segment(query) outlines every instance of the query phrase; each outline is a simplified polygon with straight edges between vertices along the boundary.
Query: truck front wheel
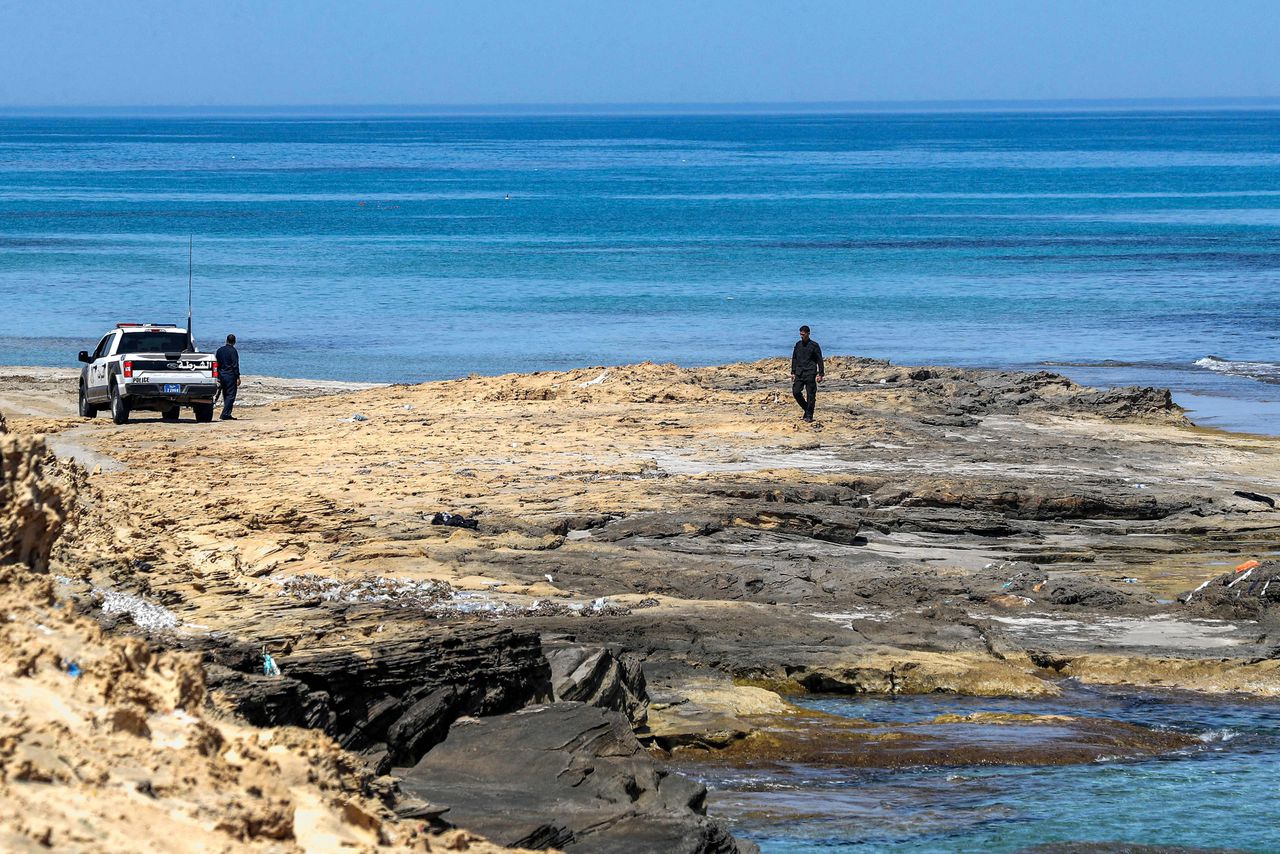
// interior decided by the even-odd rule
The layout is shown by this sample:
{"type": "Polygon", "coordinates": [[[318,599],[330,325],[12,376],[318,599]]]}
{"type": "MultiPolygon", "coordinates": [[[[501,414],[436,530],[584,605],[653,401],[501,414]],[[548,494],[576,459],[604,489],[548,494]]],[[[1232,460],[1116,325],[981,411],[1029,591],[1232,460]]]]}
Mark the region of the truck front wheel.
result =
{"type": "Polygon", "coordinates": [[[130,413],[128,404],[121,395],[117,384],[113,382],[110,387],[110,404],[112,419],[115,424],[122,425],[128,422],[130,413]]]}
{"type": "Polygon", "coordinates": [[[214,403],[194,403],[192,406],[196,421],[203,423],[211,422],[213,417],[214,403]]]}

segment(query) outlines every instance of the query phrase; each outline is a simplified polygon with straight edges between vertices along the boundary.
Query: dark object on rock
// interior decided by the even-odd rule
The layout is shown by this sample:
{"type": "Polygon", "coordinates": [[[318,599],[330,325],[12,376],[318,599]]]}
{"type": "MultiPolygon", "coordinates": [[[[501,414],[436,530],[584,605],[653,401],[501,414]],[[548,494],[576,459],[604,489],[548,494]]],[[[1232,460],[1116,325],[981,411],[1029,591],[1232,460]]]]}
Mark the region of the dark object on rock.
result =
{"type": "Polygon", "coordinates": [[[640,851],[669,854],[759,854],[755,844],[736,840],[722,825],[705,816],[705,786],[660,768],[638,742],[625,716],[579,703],[556,703],[496,717],[456,722],[446,739],[406,773],[401,786],[407,792],[449,807],[449,821],[484,835],[497,844],[536,848],[556,847],[572,854],[635,854],[640,851]]]}
{"type": "Polygon", "coordinates": [[[437,525],[470,529],[474,529],[478,528],[478,521],[458,514],[453,514],[445,512],[435,513],[430,521],[431,525],[437,525]]]}
{"type": "Polygon", "coordinates": [[[1238,497],[1252,501],[1265,504],[1270,507],[1275,508],[1277,502],[1273,498],[1254,492],[1241,490],[1237,490],[1233,494],[1238,497]]]}

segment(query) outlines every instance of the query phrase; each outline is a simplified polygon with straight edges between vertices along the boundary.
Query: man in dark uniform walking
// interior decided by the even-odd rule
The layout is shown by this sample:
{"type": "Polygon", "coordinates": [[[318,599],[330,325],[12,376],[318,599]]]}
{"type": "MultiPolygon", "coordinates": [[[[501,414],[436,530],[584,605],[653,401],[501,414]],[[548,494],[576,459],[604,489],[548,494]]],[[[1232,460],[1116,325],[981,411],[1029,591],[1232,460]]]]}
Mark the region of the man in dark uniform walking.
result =
{"type": "Polygon", "coordinates": [[[821,349],[817,342],[810,339],[810,328],[805,324],[799,328],[800,340],[794,345],[791,367],[791,376],[793,383],[793,396],[804,412],[803,421],[812,423],[816,400],[817,384],[824,380],[824,367],[821,349]]]}
{"type": "Polygon", "coordinates": [[[240,368],[238,352],[235,346],[236,338],[234,334],[228,334],[226,344],[217,350],[215,356],[219,369],[219,379],[224,401],[220,420],[236,420],[232,414],[232,410],[240,383],[240,368]]]}

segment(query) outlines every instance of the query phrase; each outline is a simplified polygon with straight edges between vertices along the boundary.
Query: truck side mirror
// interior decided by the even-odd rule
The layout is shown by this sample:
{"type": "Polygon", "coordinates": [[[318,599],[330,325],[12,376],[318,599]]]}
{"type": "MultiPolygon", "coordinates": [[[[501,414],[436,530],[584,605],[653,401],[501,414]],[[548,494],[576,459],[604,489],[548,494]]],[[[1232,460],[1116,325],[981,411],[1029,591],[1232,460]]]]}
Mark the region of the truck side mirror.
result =
{"type": "Polygon", "coordinates": [[[81,362],[88,363],[92,361],[87,351],[80,351],[78,355],[78,360],[81,362]]]}

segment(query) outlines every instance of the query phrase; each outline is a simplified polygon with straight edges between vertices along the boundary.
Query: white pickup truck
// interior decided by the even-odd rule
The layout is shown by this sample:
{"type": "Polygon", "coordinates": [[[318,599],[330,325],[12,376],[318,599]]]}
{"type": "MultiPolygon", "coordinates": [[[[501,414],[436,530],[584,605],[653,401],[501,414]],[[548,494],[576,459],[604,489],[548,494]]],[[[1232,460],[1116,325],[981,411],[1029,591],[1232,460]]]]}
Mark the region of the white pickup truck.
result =
{"type": "Polygon", "coordinates": [[[115,424],[127,423],[131,412],[137,410],[159,411],[165,420],[178,420],[181,406],[191,406],[197,422],[212,421],[215,394],[218,388],[218,366],[213,354],[195,352],[194,343],[186,330],[170,324],[147,324],[121,323],[102,338],[94,352],[80,351],[78,358],[83,364],[79,387],[79,415],[92,419],[100,409],[109,409],[115,424]]]}

